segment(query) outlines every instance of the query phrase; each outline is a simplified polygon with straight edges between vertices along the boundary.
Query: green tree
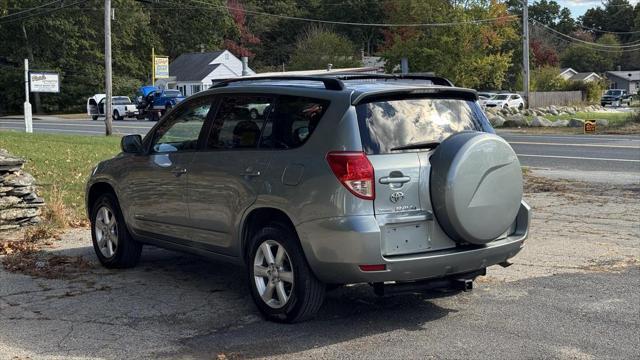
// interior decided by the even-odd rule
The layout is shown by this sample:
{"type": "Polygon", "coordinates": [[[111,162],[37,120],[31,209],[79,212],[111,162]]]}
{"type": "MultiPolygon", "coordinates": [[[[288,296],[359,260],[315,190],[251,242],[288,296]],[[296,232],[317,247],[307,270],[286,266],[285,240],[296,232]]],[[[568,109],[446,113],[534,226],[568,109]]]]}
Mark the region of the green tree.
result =
{"type": "Polygon", "coordinates": [[[580,43],[576,43],[567,48],[561,57],[561,63],[563,67],[570,67],[581,72],[590,72],[590,71],[602,73],[614,69],[619,62],[622,53],[616,50],[615,45],[620,45],[614,34],[606,34],[599,39],[597,43],[614,47],[597,47],[590,45],[580,43]]]}
{"type": "MultiPolygon", "coordinates": [[[[478,88],[501,88],[505,82],[507,72],[512,62],[512,43],[518,38],[514,22],[505,20],[479,24],[463,24],[449,27],[407,28],[394,29],[386,32],[386,49],[383,54],[387,62],[387,71],[394,71],[402,57],[408,57],[410,72],[431,72],[448,77],[457,85],[478,88]]],[[[472,19],[495,18],[508,15],[506,5],[497,2],[477,1],[467,2],[464,7],[442,0],[429,0],[425,1],[409,0],[408,1],[387,3],[388,22],[442,22],[463,21],[472,19]]]]}
{"type": "Polygon", "coordinates": [[[322,69],[326,68],[329,63],[335,68],[355,67],[360,66],[360,62],[353,44],[346,38],[334,32],[319,26],[310,26],[298,40],[294,51],[291,58],[290,68],[293,70],[303,70],[322,69]]]}

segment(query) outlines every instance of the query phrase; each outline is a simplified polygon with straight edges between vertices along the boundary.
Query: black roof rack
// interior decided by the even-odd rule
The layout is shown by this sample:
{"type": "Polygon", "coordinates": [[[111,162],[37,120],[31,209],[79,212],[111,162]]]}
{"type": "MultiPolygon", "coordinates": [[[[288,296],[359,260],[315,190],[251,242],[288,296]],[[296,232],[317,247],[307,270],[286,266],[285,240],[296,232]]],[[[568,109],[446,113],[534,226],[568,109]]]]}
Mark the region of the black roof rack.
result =
{"type": "Polygon", "coordinates": [[[243,77],[227,79],[217,82],[213,80],[212,88],[224,87],[232,83],[239,82],[261,81],[268,80],[276,81],[281,80],[315,81],[322,82],[327,90],[338,90],[336,91],[344,90],[344,84],[338,79],[333,77],[311,76],[291,76],[283,75],[281,76],[261,76],[243,77]]]}
{"type": "Polygon", "coordinates": [[[421,73],[399,74],[374,74],[352,73],[345,73],[343,74],[338,74],[332,77],[341,80],[358,80],[377,79],[400,80],[408,79],[409,80],[426,80],[430,81],[435,85],[454,87],[453,83],[449,80],[443,77],[437,76],[431,73],[421,73]]]}

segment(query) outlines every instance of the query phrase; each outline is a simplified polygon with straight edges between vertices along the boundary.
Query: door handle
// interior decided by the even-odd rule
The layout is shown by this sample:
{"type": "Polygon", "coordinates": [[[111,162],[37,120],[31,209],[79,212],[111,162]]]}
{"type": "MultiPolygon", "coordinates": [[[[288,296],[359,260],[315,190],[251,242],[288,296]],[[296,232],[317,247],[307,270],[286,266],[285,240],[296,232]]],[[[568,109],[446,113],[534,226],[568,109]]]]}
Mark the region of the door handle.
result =
{"type": "Polygon", "coordinates": [[[246,169],[245,170],[242,174],[241,172],[241,176],[250,177],[256,177],[261,175],[261,173],[260,171],[256,171],[252,168],[250,167],[246,169]]]}
{"type": "Polygon", "coordinates": [[[382,184],[403,183],[407,183],[412,179],[408,176],[403,176],[399,177],[383,177],[378,180],[382,184]]]}
{"type": "Polygon", "coordinates": [[[178,177],[186,173],[187,173],[187,169],[183,168],[176,168],[172,170],[171,169],[171,174],[172,173],[177,177],[178,177]]]}

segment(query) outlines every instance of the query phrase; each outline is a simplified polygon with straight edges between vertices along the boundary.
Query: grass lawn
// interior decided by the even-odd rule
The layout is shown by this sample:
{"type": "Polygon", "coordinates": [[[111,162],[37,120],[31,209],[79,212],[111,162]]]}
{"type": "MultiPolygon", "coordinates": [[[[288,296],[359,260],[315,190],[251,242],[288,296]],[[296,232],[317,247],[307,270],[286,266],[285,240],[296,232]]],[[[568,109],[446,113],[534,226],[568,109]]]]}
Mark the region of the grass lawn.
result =
{"type": "Polygon", "coordinates": [[[39,193],[46,201],[59,196],[70,213],[80,218],[85,217],[84,194],[85,183],[94,166],[101,160],[111,157],[119,152],[120,137],[57,135],[59,134],[30,134],[7,131],[0,131],[0,148],[4,148],[13,154],[27,159],[24,169],[35,177],[39,185],[39,193]]]}
{"type": "Polygon", "coordinates": [[[555,116],[551,115],[545,115],[545,118],[552,121],[561,120],[568,120],[572,118],[576,118],[585,120],[594,119],[604,119],[608,120],[610,125],[614,125],[617,123],[622,123],[628,120],[632,113],[612,112],[578,112],[574,115],[567,115],[569,114],[555,116]]]}

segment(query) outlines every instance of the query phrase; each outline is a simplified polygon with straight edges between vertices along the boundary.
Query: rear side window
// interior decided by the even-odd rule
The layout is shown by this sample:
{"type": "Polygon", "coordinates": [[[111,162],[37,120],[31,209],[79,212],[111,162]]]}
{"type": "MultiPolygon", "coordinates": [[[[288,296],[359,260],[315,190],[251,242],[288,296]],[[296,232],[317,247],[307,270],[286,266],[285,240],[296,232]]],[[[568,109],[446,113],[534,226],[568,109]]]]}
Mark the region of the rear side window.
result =
{"type": "Polygon", "coordinates": [[[287,96],[280,96],[277,101],[275,107],[270,115],[267,123],[264,129],[260,143],[260,147],[264,148],[281,149],[287,149],[296,148],[304,144],[310,137],[316,128],[328,106],[329,102],[325,100],[314,99],[305,97],[287,96]]]}
{"type": "Polygon", "coordinates": [[[257,146],[263,126],[272,106],[273,98],[264,96],[242,95],[230,95],[222,97],[216,118],[208,140],[208,148],[213,149],[230,149],[253,148],[257,146]]]}
{"type": "Polygon", "coordinates": [[[455,133],[467,130],[482,131],[477,105],[471,101],[460,99],[423,98],[371,102],[358,105],[357,110],[360,131],[363,148],[367,154],[379,154],[392,153],[391,149],[417,143],[440,142],[455,133]]]}

